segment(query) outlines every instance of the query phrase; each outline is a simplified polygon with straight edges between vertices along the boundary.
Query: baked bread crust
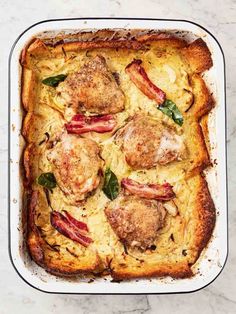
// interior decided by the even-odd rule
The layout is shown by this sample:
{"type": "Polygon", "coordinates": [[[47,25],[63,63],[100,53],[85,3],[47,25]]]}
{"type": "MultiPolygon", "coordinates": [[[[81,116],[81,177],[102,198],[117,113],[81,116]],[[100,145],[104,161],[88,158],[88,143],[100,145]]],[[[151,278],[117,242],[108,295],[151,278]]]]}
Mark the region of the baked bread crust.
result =
{"type": "MultiPolygon", "coordinates": [[[[26,113],[24,119],[22,127],[22,134],[26,142],[23,157],[24,179],[24,194],[28,200],[28,225],[27,242],[30,254],[34,261],[52,274],[64,276],[72,276],[80,274],[110,273],[112,277],[118,280],[141,277],[151,277],[170,276],[174,278],[183,278],[195,275],[191,267],[196,261],[210,239],[215,225],[215,208],[205,179],[202,171],[210,165],[210,158],[201,126],[202,118],[206,119],[207,115],[214,106],[214,101],[201,75],[206,70],[213,66],[210,52],[202,39],[198,39],[189,44],[184,40],[167,33],[158,33],[152,32],[140,35],[140,31],[131,31],[122,35],[118,31],[102,30],[95,32],[86,32],[73,35],[42,39],[36,38],[29,43],[22,52],[20,61],[22,66],[22,105],[26,113]],[[84,220],[89,224],[93,237],[97,238],[94,244],[86,248],[59,234],[49,224],[50,206],[60,206],[65,207],[65,201],[58,188],[55,192],[59,201],[51,200],[53,204],[49,204],[45,190],[36,184],[35,180],[43,169],[51,169],[45,164],[44,155],[47,148],[42,137],[44,133],[48,131],[47,126],[52,124],[50,136],[55,139],[58,133],[65,123],[65,119],[61,110],[52,105],[53,101],[45,96],[48,92],[47,87],[42,87],[40,72],[51,73],[50,68],[54,60],[73,60],[78,55],[102,53],[104,57],[109,59],[109,64],[117,71],[114,60],[119,60],[123,67],[133,58],[150,54],[152,59],[153,51],[161,58],[168,54],[176,56],[177,69],[179,64],[184,65],[185,84],[189,87],[184,93],[185,105],[183,109],[185,122],[181,128],[176,126],[177,132],[184,134],[189,155],[186,160],[166,166],[157,168],[162,179],[166,177],[174,186],[179,214],[175,217],[168,216],[165,227],[159,234],[156,251],[149,250],[142,252],[133,250],[128,252],[120,242],[111,228],[103,212],[104,200],[98,192],[92,197],[100,210],[94,207],[94,203],[88,201],[87,216],[84,220]],[[174,172],[172,176],[167,175],[174,172]]],[[[81,208],[77,211],[69,205],[69,210],[80,218],[84,216],[81,208]]],[[[126,78],[121,83],[121,88],[128,84],[126,78]]],[[[121,70],[118,75],[123,79],[124,74],[121,70]]],[[[61,66],[54,67],[56,73],[61,66]]],[[[128,97],[127,90],[123,89],[124,94],[128,97]]],[[[106,151],[104,155],[106,161],[106,151]]]]}

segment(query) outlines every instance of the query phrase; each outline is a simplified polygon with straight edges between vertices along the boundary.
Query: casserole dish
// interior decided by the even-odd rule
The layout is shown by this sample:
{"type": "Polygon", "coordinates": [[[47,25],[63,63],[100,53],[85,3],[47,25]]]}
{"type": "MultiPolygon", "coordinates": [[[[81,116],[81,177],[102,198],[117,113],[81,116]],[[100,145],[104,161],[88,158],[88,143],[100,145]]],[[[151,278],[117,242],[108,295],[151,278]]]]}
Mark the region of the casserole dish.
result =
{"type": "Polygon", "coordinates": [[[19,179],[19,186],[17,186],[17,191],[11,189],[11,196],[12,201],[10,215],[11,229],[10,252],[15,266],[19,271],[19,261],[24,262],[26,267],[20,271],[21,275],[34,286],[44,291],[74,293],[104,293],[108,292],[113,293],[156,293],[190,291],[198,289],[210,282],[216,275],[224,262],[227,250],[222,241],[227,241],[226,230],[226,184],[225,161],[225,149],[222,128],[223,118],[225,117],[224,102],[224,84],[215,81],[216,73],[218,77],[224,78],[224,70],[223,57],[220,49],[217,43],[209,34],[199,27],[186,22],[176,21],[172,21],[142,20],[142,25],[139,24],[141,20],[109,19],[99,19],[99,27],[93,25],[94,20],[86,19],[76,20],[58,21],[55,28],[52,21],[46,22],[37,25],[23,34],[17,43],[12,53],[12,59],[10,67],[10,104],[15,103],[17,98],[16,89],[13,84],[14,80],[18,85],[18,80],[13,74],[18,72],[18,66],[19,54],[26,42],[33,36],[48,36],[53,29],[52,36],[56,36],[64,30],[68,33],[84,29],[86,24],[86,29],[141,29],[156,30],[172,32],[181,37],[188,39],[192,39],[199,37],[204,39],[211,51],[214,66],[205,76],[205,80],[211,85],[210,90],[214,93],[214,97],[217,103],[209,118],[208,124],[211,147],[211,161],[216,160],[215,165],[206,174],[209,187],[214,201],[218,216],[216,222],[216,227],[211,241],[207,249],[195,265],[197,271],[195,271],[196,275],[190,279],[173,280],[169,278],[161,279],[151,279],[148,283],[148,289],[146,284],[147,280],[129,281],[119,283],[97,278],[93,282],[85,278],[80,278],[76,280],[61,279],[53,277],[35,266],[27,257],[23,239],[24,237],[23,230],[21,226],[22,216],[20,209],[22,209],[20,180],[19,173],[19,156],[21,155],[22,143],[21,137],[16,140],[15,132],[21,130],[20,102],[18,108],[11,108],[12,112],[11,117],[12,134],[11,139],[11,147],[10,182],[13,182],[11,178],[16,177],[19,179]],[[18,205],[19,221],[19,233],[13,237],[12,230],[16,230],[13,221],[16,221],[16,216],[12,219],[18,205]],[[31,279],[25,277],[26,273],[31,279]],[[42,30],[47,31],[47,33],[42,33],[42,30]],[[220,137],[218,133],[220,130],[220,137]]]}

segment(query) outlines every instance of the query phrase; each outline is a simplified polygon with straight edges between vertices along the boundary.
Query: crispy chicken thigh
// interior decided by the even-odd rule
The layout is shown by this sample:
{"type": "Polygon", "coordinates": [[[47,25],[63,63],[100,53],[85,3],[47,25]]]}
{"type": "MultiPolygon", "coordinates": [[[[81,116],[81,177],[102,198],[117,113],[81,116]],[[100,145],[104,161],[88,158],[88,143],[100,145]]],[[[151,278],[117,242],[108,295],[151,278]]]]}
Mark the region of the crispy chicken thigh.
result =
{"type": "Polygon", "coordinates": [[[47,156],[48,160],[53,163],[53,170],[57,183],[68,199],[71,204],[75,205],[79,203],[80,201],[85,199],[89,192],[91,192],[99,186],[100,178],[99,173],[103,165],[103,162],[99,155],[99,147],[95,142],[89,139],[67,134],[63,134],[61,139],[50,151],[47,156]]]}
{"type": "Polygon", "coordinates": [[[124,110],[124,105],[125,97],[108,67],[104,57],[98,55],[83,65],[79,71],[68,75],[64,82],[60,83],[57,89],[57,94],[62,104],[64,105],[75,114],[81,112],[86,112],[100,114],[113,114],[124,110]]]}
{"type": "Polygon", "coordinates": [[[158,230],[163,227],[166,212],[161,202],[153,200],[149,200],[141,198],[134,196],[119,196],[116,200],[112,201],[106,209],[105,208],[105,213],[110,224],[116,234],[123,243],[129,246],[138,248],[145,249],[151,246],[154,242],[158,234],[157,233],[158,230]]]}
{"type": "Polygon", "coordinates": [[[163,123],[146,115],[139,115],[134,116],[132,120],[128,122],[124,128],[120,130],[117,136],[117,142],[121,144],[127,163],[134,169],[148,169],[158,164],[164,165],[176,160],[182,160],[186,153],[186,148],[182,137],[176,134],[175,131],[163,123]]]}

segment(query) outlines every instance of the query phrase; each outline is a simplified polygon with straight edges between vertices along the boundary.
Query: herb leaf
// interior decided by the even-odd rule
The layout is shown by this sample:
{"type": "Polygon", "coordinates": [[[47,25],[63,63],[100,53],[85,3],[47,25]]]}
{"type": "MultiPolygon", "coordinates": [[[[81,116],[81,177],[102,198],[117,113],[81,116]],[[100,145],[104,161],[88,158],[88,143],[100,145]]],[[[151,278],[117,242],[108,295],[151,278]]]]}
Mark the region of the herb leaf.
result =
{"type": "Polygon", "coordinates": [[[163,104],[158,106],[157,108],[165,114],[171,118],[172,118],[175,123],[181,126],[183,125],[183,117],[181,113],[175,103],[170,100],[166,99],[164,103],[163,104]]]}
{"type": "Polygon", "coordinates": [[[64,81],[67,76],[68,75],[63,74],[59,74],[59,75],[46,78],[47,79],[42,80],[42,83],[49,86],[53,87],[57,87],[60,82],[64,81]]]}
{"type": "Polygon", "coordinates": [[[37,179],[37,183],[50,190],[56,187],[57,183],[56,184],[56,179],[53,173],[47,172],[49,173],[42,173],[37,179]]]}
{"type": "Polygon", "coordinates": [[[105,172],[105,178],[104,182],[103,189],[102,189],[106,196],[111,200],[113,200],[118,196],[119,192],[119,185],[118,180],[115,174],[108,168],[107,168],[105,172]]]}

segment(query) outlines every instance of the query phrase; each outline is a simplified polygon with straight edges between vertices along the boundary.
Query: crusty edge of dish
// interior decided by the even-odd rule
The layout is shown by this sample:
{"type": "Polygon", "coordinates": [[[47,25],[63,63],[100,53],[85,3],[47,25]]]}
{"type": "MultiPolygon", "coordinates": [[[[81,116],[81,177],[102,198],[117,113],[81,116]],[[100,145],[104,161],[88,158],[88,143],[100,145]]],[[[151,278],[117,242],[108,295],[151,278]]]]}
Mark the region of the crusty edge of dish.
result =
{"type": "Polygon", "coordinates": [[[21,65],[27,67],[28,59],[29,58],[28,54],[40,57],[61,54],[71,51],[75,51],[79,49],[107,48],[132,49],[136,50],[141,49],[146,49],[149,43],[154,41],[159,42],[160,45],[169,45],[176,48],[182,48],[182,55],[190,65],[193,73],[201,73],[208,69],[213,65],[212,61],[211,54],[205,42],[200,38],[189,44],[184,40],[167,33],[154,33],[134,36],[129,39],[116,37],[114,32],[107,30],[102,31],[92,32],[85,33],[81,38],[79,32],[73,40],[68,42],[63,39],[55,43],[45,42],[41,39],[34,37],[22,51],[20,61],[21,65]]]}

